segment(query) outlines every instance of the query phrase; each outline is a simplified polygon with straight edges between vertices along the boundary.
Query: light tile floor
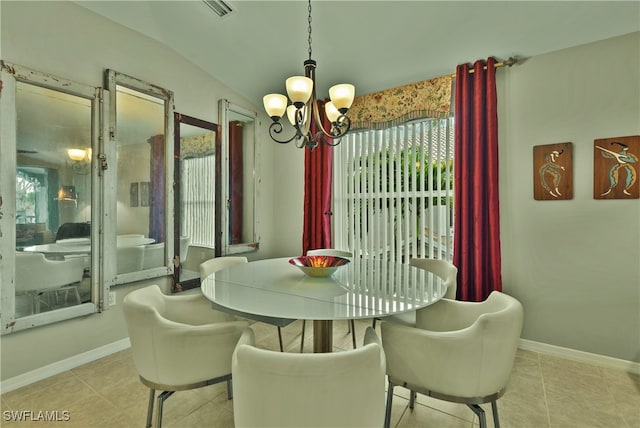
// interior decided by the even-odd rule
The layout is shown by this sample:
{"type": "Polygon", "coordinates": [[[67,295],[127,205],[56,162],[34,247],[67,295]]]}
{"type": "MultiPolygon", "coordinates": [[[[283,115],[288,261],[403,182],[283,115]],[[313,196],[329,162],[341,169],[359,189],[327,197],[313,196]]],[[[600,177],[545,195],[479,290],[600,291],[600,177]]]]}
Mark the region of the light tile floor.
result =
{"type": "MultiPolygon", "coordinates": [[[[517,355],[510,383],[504,396],[498,400],[501,426],[506,428],[575,427],[640,428],[640,376],[625,372],[567,360],[543,354],[520,350],[517,355]]],[[[2,417],[0,423],[1,427],[40,427],[91,428],[98,427],[139,428],[145,426],[148,391],[139,381],[129,350],[125,350],[1,396],[2,417]],[[69,421],[51,422],[34,421],[20,422],[6,420],[7,412],[20,410],[58,412],[59,418],[64,418],[66,411],[70,417],[69,421]]],[[[195,390],[175,393],[165,404],[163,426],[168,428],[233,427],[233,405],[226,397],[226,383],[195,390]]],[[[413,412],[408,409],[408,390],[396,387],[392,416],[392,427],[474,428],[479,424],[473,413],[464,405],[445,402],[419,395],[413,412]]],[[[278,350],[277,331],[275,327],[258,323],[251,326],[255,331],[258,346],[278,350]]],[[[283,329],[285,346],[288,352],[299,352],[301,323],[297,322],[283,329]]],[[[334,326],[334,346],[336,351],[351,349],[351,340],[346,323],[336,322],[334,326]]],[[[307,323],[305,352],[312,352],[311,323],[307,323]]],[[[365,320],[356,322],[356,328],[361,344],[364,330],[371,323],[365,320]]],[[[490,406],[486,406],[488,424],[493,427],[490,406]]]]}

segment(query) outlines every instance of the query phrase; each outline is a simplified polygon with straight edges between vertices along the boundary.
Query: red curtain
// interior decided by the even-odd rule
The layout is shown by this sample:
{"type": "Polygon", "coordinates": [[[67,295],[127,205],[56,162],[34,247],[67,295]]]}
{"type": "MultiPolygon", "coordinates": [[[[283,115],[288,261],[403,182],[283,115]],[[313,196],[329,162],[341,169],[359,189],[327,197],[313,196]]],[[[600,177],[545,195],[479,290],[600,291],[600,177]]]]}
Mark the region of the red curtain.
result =
{"type": "Polygon", "coordinates": [[[164,135],[156,135],[148,140],[150,147],[150,174],[149,205],[149,232],[148,237],[154,239],[158,243],[165,242],[165,158],[164,135]]]}
{"type": "Polygon", "coordinates": [[[229,121],[229,163],[230,185],[230,244],[238,244],[242,242],[243,212],[243,123],[239,121],[229,121]]]}
{"type": "MultiPolygon", "coordinates": [[[[333,148],[321,142],[312,150],[305,149],[305,167],[304,174],[305,178],[304,193],[303,250],[304,255],[309,249],[331,248],[331,198],[332,176],[332,162],[333,148]]],[[[330,129],[330,123],[324,113],[324,102],[318,100],[318,105],[322,122],[325,129],[330,129]]],[[[313,123],[311,129],[312,134],[318,131],[313,123]]]]}
{"type": "Polygon", "coordinates": [[[458,267],[458,299],[465,301],[481,301],[486,299],[492,290],[502,290],[498,182],[498,143],[497,100],[495,78],[495,58],[489,58],[486,62],[478,61],[474,64],[474,73],[470,74],[468,64],[459,65],[456,72],[454,177],[455,183],[455,227],[453,263],[458,267]]]}

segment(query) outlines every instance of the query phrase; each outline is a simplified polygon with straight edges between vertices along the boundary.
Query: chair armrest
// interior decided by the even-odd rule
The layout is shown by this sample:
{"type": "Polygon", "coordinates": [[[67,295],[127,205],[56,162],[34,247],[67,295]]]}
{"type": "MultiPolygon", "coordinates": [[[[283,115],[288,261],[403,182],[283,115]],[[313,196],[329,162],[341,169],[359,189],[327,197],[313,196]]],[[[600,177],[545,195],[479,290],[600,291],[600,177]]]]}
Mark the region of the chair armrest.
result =
{"type": "Polygon", "coordinates": [[[255,335],[254,331],[250,328],[245,328],[247,329],[244,329],[240,338],[237,343],[236,347],[243,345],[255,346],[255,335]]]}
{"type": "Polygon", "coordinates": [[[200,293],[192,294],[173,296],[167,296],[166,298],[170,303],[167,307],[166,317],[176,322],[194,325],[198,325],[214,323],[238,321],[239,319],[233,315],[218,310],[214,310],[212,302],[205,297],[200,293]]]}
{"type": "Polygon", "coordinates": [[[445,332],[436,332],[382,321],[381,326],[383,347],[386,355],[387,374],[396,381],[404,381],[422,388],[454,396],[462,396],[475,385],[482,367],[481,361],[484,350],[482,346],[482,332],[478,331],[477,324],[461,330],[445,332]]]}
{"type": "Polygon", "coordinates": [[[369,326],[369,327],[366,328],[364,336],[363,345],[364,346],[371,343],[375,343],[382,347],[382,342],[373,328],[369,326]]]}
{"type": "Polygon", "coordinates": [[[158,323],[152,331],[157,371],[155,378],[161,379],[160,383],[171,385],[182,385],[222,376],[231,373],[231,356],[240,337],[249,324],[245,321],[224,322],[193,326],[174,322],[158,318],[158,323]]]}

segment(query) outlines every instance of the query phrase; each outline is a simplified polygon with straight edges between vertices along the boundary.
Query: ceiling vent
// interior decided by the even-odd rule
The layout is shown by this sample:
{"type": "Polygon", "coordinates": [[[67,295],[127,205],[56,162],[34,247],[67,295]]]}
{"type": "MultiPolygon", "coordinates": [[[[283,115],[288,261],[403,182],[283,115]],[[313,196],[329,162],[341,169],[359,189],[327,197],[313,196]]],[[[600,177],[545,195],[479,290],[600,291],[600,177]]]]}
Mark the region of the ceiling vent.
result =
{"type": "Polygon", "coordinates": [[[228,2],[221,0],[201,0],[220,17],[225,17],[231,14],[235,11],[228,2]]]}

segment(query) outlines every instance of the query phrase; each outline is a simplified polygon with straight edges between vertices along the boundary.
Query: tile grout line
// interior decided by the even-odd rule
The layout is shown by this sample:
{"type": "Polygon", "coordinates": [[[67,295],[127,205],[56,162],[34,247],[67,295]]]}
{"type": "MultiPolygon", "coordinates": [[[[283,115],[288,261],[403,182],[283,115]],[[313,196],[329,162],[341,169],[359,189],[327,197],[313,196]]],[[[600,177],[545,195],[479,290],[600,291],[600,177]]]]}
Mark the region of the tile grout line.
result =
{"type": "Polygon", "coordinates": [[[549,405],[544,377],[544,376],[542,368],[542,364],[540,360],[540,353],[536,353],[537,357],[536,362],[537,360],[538,367],[540,371],[540,376],[542,384],[543,396],[544,401],[545,405],[545,409],[546,413],[548,426],[551,427],[550,413],[549,409],[549,405]]]}

